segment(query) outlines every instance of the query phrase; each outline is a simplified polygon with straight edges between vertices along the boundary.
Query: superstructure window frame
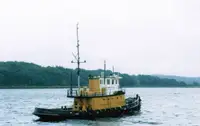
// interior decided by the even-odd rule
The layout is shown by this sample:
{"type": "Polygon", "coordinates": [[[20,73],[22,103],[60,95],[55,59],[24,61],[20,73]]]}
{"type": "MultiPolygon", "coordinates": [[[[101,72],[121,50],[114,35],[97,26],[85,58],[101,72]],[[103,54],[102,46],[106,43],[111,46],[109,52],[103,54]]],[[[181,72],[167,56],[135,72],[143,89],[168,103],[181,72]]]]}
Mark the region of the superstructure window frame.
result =
{"type": "Polygon", "coordinates": [[[110,83],[110,79],[107,79],[106,81],[109,86],[110,83]]]}

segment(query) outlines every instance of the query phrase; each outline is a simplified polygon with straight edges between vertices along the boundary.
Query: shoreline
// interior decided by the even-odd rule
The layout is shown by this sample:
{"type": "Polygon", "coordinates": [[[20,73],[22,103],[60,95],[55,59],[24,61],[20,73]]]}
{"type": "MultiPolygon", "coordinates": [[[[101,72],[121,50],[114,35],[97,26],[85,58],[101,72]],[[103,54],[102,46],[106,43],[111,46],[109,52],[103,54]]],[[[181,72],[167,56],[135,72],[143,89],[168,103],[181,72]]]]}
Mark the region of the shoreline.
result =
{"type": "MultiPolygon", "coordinates": [[[[71,87],[67,86],[26,86],[28,87],[24,86],[14,86],[10,87],[6,86],[0,86],[0,89],[62,89],[67,88],[68,89],[71,87]]],[[[152,87],[154,86],[150,87],[146,86],[147,87],[143,86],[135,86],[131,87],[120,87],[123,88],[200,88],[200,86],[178,86],[180,87],[176,86],[178,87],[173,86],[169,87],[171,86],[166,87],[158,86],[152,87]]],[[[75,88],[77,87],[72,87],[75,88]]]]}

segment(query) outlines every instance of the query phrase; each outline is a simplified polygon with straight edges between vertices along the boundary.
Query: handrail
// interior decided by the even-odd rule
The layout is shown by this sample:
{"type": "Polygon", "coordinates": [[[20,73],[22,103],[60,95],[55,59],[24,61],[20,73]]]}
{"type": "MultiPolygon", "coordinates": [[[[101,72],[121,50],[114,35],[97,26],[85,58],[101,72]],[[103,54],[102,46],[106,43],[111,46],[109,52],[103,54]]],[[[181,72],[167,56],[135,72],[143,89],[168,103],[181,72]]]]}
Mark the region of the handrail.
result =
{"type": "MultiPolygon", "coordinates": [[[[87,97],[102,96],[106,96],[107,94],[103,93],[98,93],[88,94],[88,92],[81,93],[81,91],[80,93],[77,89],[75,90],[67,90],[67,96],[70,97],[87,97]]],[[[121,90],[117,91],[118,92],[108,94],[109,95],[112,95],[121,94],[125,92],[124,90],[121,90]]]]}

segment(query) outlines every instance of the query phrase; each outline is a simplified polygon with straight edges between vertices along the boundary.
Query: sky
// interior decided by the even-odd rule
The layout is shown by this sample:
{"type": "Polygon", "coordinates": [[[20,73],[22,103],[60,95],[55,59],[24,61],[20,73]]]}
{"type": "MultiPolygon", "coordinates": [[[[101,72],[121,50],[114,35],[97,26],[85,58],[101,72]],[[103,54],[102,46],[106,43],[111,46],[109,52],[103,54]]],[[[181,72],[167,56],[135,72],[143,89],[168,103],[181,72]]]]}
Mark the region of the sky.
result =
{"type": "Polygon", "coordinates": [[[106,60],[107,68],[111,70],[113,65],[117,72],[132,74],[160,74],[184,76],[200,76],[200,0],[83,0],[8,0],[0,0],[0,61],[22,61],[35,63],[44,66],[61,66],[69,68],[76,68],[76,64],[70,62],[74,59],[72,53],[76,54],[76,25],[79,21],[80,56],[81,60],[85,60],[88,62],[80,65],[82,69],[103,69],[104,60],[106,60]]]}

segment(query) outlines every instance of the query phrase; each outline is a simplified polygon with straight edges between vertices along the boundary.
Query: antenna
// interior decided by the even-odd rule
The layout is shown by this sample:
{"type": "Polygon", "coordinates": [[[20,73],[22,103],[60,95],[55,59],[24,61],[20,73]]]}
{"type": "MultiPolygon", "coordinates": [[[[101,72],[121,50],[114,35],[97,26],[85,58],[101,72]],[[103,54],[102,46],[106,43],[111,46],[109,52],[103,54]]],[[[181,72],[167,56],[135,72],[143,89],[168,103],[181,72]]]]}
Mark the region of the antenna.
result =
{"type": "Polygon", "coordinates": [[[105,83],[105,77],[106,65],[106,60],[104,60],[104,85],[105,83]]]}
{"type": "Polygon", "coordinates": [[[113,65],[112,69],[113,75],[114,73],[114,67],[113,65]]]}
{"type": "Polygon", "coordinates": [[[77,63],[77,70],[78,80],[77,78],[78,83],[78,87],[80,90],[80,63],[85,63],[87,62],[85,60],[82,62],[80,60],[79,48],[80,44],[79,46],[79,41],[78,28],[79,30],[78,25],[79,25],[78,22],[76,26],[77,26],[76,34],[77,36],[77,47],[76,45],[77,49],[77,55],[75,55],[73,54],[74,57],[76,61],[74,62],[75,61],[71,61],[71,63],[77,63]]]}

